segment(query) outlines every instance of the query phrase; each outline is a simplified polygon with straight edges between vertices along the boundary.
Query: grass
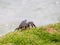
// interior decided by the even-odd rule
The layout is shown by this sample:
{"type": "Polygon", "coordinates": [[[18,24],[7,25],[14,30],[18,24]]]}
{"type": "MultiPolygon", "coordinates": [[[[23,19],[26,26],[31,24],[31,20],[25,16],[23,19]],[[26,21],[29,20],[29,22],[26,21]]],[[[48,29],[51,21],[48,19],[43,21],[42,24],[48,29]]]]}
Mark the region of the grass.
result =
{"type": "Polygon", "coordinates": [[[60,23],[56,23],[58,24],[48,24],[50,25],[40,27],[28,29],[21,31],[17,31],[11,32],[1,37],[0,38],[0,45],[60,45],[60,27],[60,23]],[[56,29],[57,32],[59,32],[59,33],[53,32],[52,34],[46,31],[45,27],[46,28],[47,27],[54,27],[52,28],[56,29]]]}

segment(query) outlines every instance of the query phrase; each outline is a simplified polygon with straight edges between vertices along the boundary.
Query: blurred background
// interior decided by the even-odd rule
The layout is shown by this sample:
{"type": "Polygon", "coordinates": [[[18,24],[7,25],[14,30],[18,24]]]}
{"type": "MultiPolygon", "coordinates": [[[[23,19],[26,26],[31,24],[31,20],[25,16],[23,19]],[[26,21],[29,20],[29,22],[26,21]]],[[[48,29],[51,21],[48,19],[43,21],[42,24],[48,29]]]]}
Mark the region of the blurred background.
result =
{"type": "Polygon", "coordinates": [[[27,19],[28,21],[32,21],[38,26],[47,25],[48,24],[60,22],[60,0],[0,0],[0,35],[3,35],[11,31],[14,31],[15,28],[18,27],[18,26],[22,20],[27,19]]]}

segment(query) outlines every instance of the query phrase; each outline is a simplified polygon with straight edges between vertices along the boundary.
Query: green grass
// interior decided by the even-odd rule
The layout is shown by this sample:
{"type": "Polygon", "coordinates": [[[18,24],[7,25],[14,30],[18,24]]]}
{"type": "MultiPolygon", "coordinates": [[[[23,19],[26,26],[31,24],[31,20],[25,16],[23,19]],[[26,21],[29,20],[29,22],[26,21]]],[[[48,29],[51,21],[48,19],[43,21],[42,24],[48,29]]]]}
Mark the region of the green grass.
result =
{"type": "MultiPolygon", "coordinates": [[[[44,30],[44,26],[43,26],[41,27],[40,27],[28,29],[21,31],[17,31],[11,32],[1,37],[0,38],[0,45],[60,45],[60,34],[58,33],[55,33],[51,34],[46,31],[43,31],[47,29],[45,29],[44,30]]],[[[55,24],[53,25],[54,24],[47,25],[49,26],[45,26],[45,27],[52,26],[59,32],[60,30],[60,23],[55,24]]]]}

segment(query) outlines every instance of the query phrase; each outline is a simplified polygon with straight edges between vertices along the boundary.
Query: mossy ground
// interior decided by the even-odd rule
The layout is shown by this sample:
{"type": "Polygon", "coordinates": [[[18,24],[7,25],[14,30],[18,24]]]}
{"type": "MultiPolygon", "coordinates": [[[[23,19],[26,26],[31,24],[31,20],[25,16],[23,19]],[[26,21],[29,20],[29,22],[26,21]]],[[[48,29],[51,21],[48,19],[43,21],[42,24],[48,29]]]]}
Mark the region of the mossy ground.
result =
{"type": "Polygon", "coordinates": [[[34,28],[28,29],[21,31],[20,30],[18,31],[11,32],[1,37],[0,38],[0,45],[60,45],[60,23],[56,23],[58,24],[51,24],[47,26],[45,26],[34,28]],[[47,28],[51,28],[51,27],[55,29],[58,33],[57,33],[53,31],[53,33],[49,33],[47,30],[46,32],[47,28]]]}

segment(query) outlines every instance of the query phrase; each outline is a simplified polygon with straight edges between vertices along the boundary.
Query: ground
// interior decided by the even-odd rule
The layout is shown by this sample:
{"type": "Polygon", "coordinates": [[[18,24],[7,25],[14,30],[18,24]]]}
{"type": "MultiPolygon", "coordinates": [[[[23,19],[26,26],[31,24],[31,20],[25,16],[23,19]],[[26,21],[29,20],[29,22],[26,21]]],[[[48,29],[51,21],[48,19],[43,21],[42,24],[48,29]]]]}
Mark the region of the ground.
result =
{"type": "Polygon", "coordinates": [[[1,37],[0,38],[0,45],[60,45],[60,23],[55,23],[57,24],[50,24],[46,26],[43,26],[35,28],[27,29],[22,31],[18,30],[20,31],[14,31],[7,34],[1,37]]]}

